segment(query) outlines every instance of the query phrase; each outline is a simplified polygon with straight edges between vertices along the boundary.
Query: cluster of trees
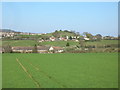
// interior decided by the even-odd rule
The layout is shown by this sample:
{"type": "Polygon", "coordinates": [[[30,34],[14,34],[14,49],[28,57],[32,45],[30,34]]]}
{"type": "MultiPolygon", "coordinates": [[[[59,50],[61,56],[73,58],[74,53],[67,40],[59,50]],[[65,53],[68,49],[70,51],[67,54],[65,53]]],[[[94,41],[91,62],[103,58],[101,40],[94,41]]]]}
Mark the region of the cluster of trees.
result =
{"type": "Polygon", "coordinates": [[[86,32],[84,32],[83,35],[88,38],[92,41],[96,40],[99,41],[102,39],[102,35],[100,34],[96,34],[95,36],[90,33],[86,32]]]}
{"type": "Polygon", "coordinates": [[[118,48],[116,45],[110,45],[100,46],[90,45],[86,45],[82,47],[80,47],[79,45],[75,47],[67,47],[64,52],[67,53],[85,53],[90,52],[88,53],[93,52],[120,52],[119,46],[118,48]]]}
{"type": "Polygon", "coordinates": [[[71,35],[75,36],[76,35],[75,32],[70,31],[66,30],[61,31],[63,30],[54,30],[56,31],[52,33],[53,36],[57,38],[61,37],[61,36],[66,38],[66,36],[69,36],[67,34],[71,34],[71,35]],[[67,33],[66,35],[64,35],[65,31],[67,33]]]}

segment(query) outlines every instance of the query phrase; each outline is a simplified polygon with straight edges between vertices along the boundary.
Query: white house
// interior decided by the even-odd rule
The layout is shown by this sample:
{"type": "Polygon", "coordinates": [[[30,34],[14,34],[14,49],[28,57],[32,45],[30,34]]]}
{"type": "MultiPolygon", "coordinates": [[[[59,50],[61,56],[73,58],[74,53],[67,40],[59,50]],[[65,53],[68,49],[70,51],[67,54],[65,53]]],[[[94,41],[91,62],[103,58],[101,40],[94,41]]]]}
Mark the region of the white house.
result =
{"type": "Polygon", "coordinates": [[[54,48],[52,47],[50,47],[49,50],[50,51],[54,50],[54,48]]]}
{"type": "Polygon", "coordinates": [[[50,37],[51,42],[52,41],[55,41],[55,37],[50,37]]]}
{"type": "Polygon", "coordinates": [[[90,38],[84,37],[84,40],[88,40],[87,41],[91,39],[88,39],[90,38]]]}
{"type": "Polygon", "coordinates": [[[49,49],[49,51],[55,51],[55,53],[60,53],[64,51],[62,47],[58,47],[54,46],[53,48],[52,45],[49,49]]]}

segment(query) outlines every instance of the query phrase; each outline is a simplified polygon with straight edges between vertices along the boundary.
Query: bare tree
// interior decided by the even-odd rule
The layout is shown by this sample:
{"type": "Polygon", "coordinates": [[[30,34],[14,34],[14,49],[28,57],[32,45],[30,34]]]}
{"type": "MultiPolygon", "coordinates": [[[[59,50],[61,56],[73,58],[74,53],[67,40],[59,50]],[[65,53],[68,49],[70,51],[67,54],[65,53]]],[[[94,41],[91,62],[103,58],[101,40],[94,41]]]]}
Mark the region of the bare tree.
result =
{"type": "Polygon", "coordinates": [[[33,52],[32,50],[33,53],[37,53],[37,45],[35,44],[33,48],[33,52]]]}
{"type": "Polygon", "coordinates": [[[6,53],[12,53],[12,48],[9,44],[5,46],[3,46],[5,54],[6,53]]]}

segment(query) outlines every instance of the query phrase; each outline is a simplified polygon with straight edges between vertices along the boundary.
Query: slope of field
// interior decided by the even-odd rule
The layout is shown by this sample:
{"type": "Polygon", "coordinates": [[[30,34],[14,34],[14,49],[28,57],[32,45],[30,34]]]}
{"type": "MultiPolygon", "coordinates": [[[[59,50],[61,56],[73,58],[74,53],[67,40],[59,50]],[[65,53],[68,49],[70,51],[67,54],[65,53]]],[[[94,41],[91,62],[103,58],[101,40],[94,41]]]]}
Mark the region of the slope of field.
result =
{"type": "Polygon", "coordinates": [[[86,45],[105,45],[114,44],[118,44],[118,40],[104,40],[100,41],[90,42],[86,42],[86,45]]]}
{"type": "Polygon", "coordinates": [[[12,46],[34,46],[36,44],[34,43],[38,43],[36,41],[32,40],[4,40],[6,41],[2,41],[2,45],[5,46],[3,45],[8,45],[8,44],[12,46]]]}
{"type": "Polygon", "coordinates": [[[3,54],[3,88],[18,88],[16,87],[23,88],[117,88],[118,86],[118,54],[116,53],[91,53],[71,54],[29,54],[18,54],[14,53],[16,54],[3,54]],[[19,64],[17,60],[18,59],[19,61],[22,65],[19,64]],[[25,69],[25,70],[21,67],[23,66],[25,69]],[[30,77],[31,75],[31,79],[30,77]]]}
{"type": "MultiPolygon", "coordinates": [[[[46,45],[59,46],[66,46],[66,43],[69,42],[70,45],[79,45],[79,43],[74,41],[59,41],[49,42],[50,41],[40,43],[36,41],[32,40],[9,40],[7,41],[2,41],[2,44],[3,46],[8,44],[12,46],[34,46],[35,44],[46,45]]],[[[83,44],[90,45],[103,45],[114,44],[118,44],[118,40],[103,40],[101,41],[90,42],[86,42],[83,44]]]]}
{"type": "Polygon", "coordinates": [[[41,45],[45,45],[58,46],[65,47],[68,42],[70,46],[79,45],[79,43],[74,41],[55,41],[53,42],[42,42],[41,45]]]}

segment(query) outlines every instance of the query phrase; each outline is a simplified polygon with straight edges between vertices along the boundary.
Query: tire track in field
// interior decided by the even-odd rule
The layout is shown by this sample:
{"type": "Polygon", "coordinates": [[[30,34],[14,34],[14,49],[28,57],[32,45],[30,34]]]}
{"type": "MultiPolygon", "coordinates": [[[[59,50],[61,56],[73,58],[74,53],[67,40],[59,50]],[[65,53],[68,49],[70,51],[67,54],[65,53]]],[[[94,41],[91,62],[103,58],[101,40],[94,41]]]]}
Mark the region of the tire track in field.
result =
{"type": "Polygon", "coordinates": [[[27,74],[33,81],[38,88],[41,88],[41,86],[37,80],[35,80],[35,79],[28,71],[16,57],[16,60],[18,63],[22,68],[25,72],[26,74],[27,72],[27,74]]]}
{"type": "Polygon", "coordinates": [[[38,68],[39,67],[34,66],[32,63],[25,59],[35,70],[40,72],[44,74],[46,77],[55,82],[59,85],[63,87],[64,88],[66,88],[66,86],[61,84],[60,82],[46,73],[38,68]]]}

